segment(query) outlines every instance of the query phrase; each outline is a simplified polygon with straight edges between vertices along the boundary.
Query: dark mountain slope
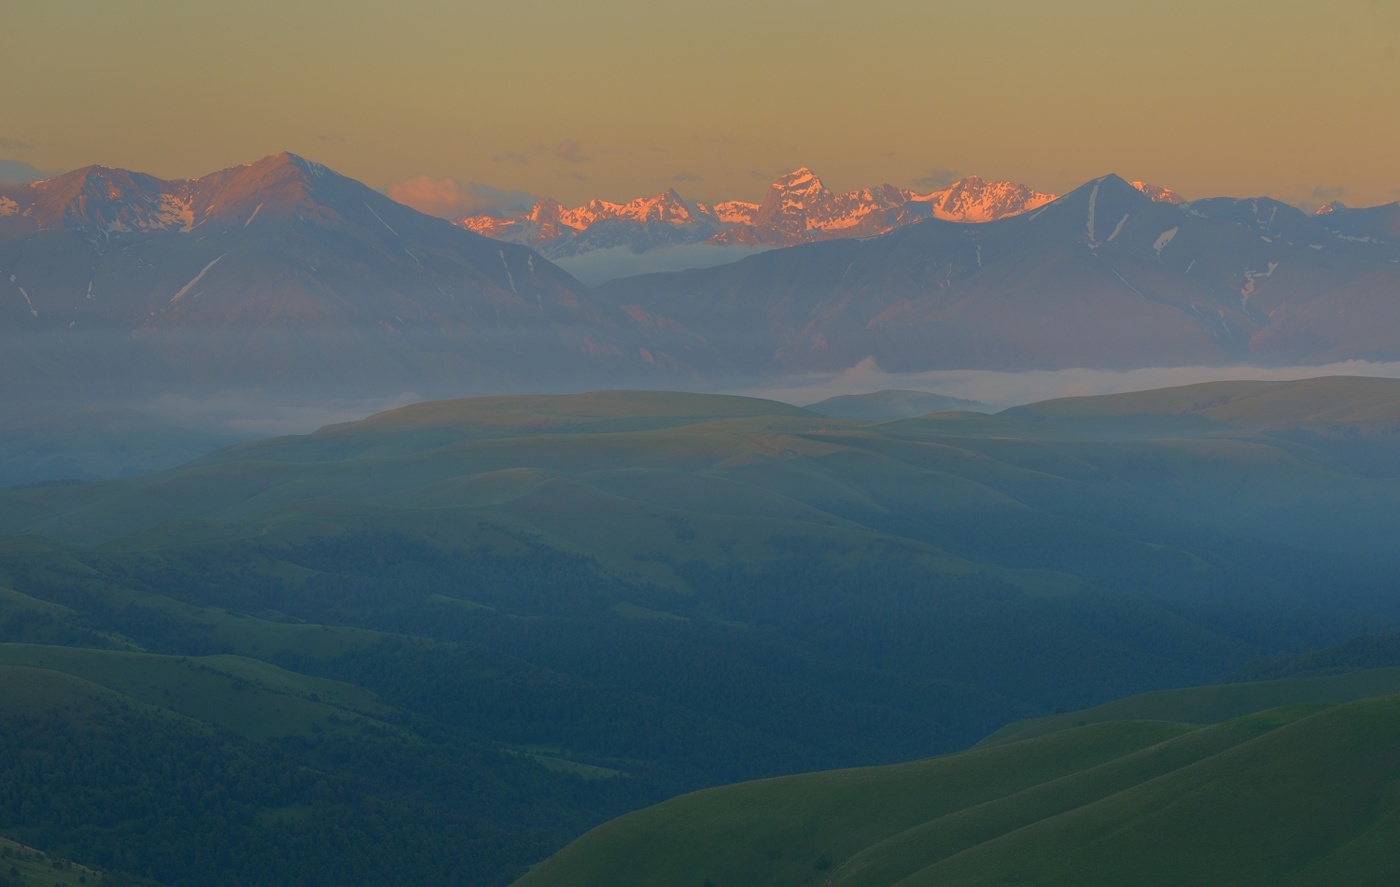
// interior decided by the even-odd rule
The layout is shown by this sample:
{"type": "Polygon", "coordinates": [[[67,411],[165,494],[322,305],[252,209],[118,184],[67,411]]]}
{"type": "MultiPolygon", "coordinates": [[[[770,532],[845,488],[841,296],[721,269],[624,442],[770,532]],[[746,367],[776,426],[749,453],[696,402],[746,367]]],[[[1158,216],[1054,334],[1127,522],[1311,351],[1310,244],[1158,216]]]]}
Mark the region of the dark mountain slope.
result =
{"type": "Polygon", "coordinates": [[[12,208],[0,221],[0,328],[19,345],[4,358],[8,377],[35,384],[101,385],[112,377],[164,385],[275,385],[285,388],[351,388],[360,396],[407,390],[444,392],[618,376],[675,378],[683,365],[668,357],[664,337],[649,331],[644,349],[635,322],[625,314],[595,307],[580,284],[526,247],[494,242],[403,206],[314,162],[284,154],[193,180],[171,182],[93,166],[51,180],[0,189],[12,208]]]}
{"type": "Polygon", "coordinates": [[[1391,245],[1342,237],[1296,209],[1265,201],[1212,200],[1178,206],[1153,201],[1117,176],[1106,176],[1025,215],[978,225],[928,220],[867,241],[842,241],[771,251],[728,266],[612,281],[596,290],[599,298],[650,317],[671,318],[713,343],[726,343],[736,365],[749,372],[839,370],[871,356],[886,370],[911,371],[941,368],[1125,367],[1246,362],[1274,363],[1330,360],[1351,350],[1358,356],[1400,355],[1400,346],[1383,347],[1381,331],[1396,328],[1392,302],[1383,297],[1400,283],[1400,251],[1391,245]]]}

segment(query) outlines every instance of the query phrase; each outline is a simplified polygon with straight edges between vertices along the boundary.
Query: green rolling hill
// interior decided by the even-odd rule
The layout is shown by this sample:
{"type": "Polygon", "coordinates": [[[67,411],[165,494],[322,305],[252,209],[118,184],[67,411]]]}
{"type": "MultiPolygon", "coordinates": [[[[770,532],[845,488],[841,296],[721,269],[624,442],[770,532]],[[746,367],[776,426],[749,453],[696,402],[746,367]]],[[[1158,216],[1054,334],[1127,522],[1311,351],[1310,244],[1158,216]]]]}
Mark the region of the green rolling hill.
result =
{"type": "MultiPolygon", "coordinates": [[[[1091,708],[1131,694],[1197,685],[1397,624],[1392,530],[1400,516],[1400,464],[1385,419],[1400,401],[1400,383],[1333,379],[1278,385],[1253,383],[1044,404],[992,416],[958,411],[886,421],[837,419],[769,400],[658,392],[488,398],[424,403],[305,435],[240,444],[157,474],[91,483],[0,490],[0,657],[3,734],[23,760],[53,761],[0,779],[0,834],[92,865],[172,884],[499,883],[608,818],[690,790],[785,774],[921,760],[965,749],[998,729],[1047,734],[1070,721],[1109,745],[1063,752],[1100,765],[1174,741],[1176,750],[1284,729],[1267,718],[1201,734],[1187,704],[1130,730],[1121,712],[1091,708]],[[90,779],[124,758],[163,794],[123,808],[121,782],[90,779]],[[254,865],[241,848],[275,845],[282,863],[254,865]],[[91,729],[92,759],[76,755],[63,737],[91,729]],[[190,754],[195,771],[171,775],[160,762],[190,754]],[[130,732],[157,737],[146,758],[130,749],[130,732]],[[178,789],[197,770],[198,804],[178,789]],[[96,803],[110,814],[95,825],[80,814],[96,803]]],[[[868,844],[787,849],[772,871],[827,878],[868,844]]],[[[1388,690],[1368,684],[1349,696],[1278,697],[1259,684],[1210,716],[1219,721],[1290,701],[1341,702],[1388,690]]],[[[1034,768],[1006,783],[1018,793],[1036,788],[1034,768]]]]}
{"type": "Polygon", "coordinates": [[[1392,883],[1400,867],[1393,848],[1400,833],[1400,758],[1394,738],[1400,725],[1400,696],[1365,696],[1374,690],[1400,691],[1400,669],[1319,679],[1198,688],[1133,698],[1025,729],[1015,726],[976,750],[890,767],[826,772],[741,784],[687,795],[615,820],[588,833],[517,881],[518,887],[555,887],[607,883],[621,887],[700,883],[737,885],[800,884],[860,885],[1107,884],[1296,885],[1338,883],[1373,885],[1392,883]]]}

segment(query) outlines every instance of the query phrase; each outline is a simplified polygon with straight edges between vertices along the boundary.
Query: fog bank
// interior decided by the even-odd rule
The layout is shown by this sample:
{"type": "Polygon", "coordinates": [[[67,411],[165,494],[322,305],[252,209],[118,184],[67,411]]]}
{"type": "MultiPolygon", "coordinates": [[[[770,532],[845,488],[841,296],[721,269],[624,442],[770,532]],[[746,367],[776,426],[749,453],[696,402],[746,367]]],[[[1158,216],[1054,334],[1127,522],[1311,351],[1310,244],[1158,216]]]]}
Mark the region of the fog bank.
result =
{"type": "Polygon", "coordinates": [[[916,373],[887,373],[871,357],[838,374],[814,374],[788,377],[760,386],[730,390],[725,393],[767,398],[800,405],[839,395],[861,394],[888,389],[918,390],[976,401],[1003,408],[1062,397],[1110,394],[1217,381],[1243,380],[1282,381],[1338,375],[1400,378],[1400,363],[1354,360],[1318,366],[1262,367],[1242,365],[1147,368],[1120,371],[1088,369],[1039,370],[1012,372],[977,370],[945,370],[916,373]]]}

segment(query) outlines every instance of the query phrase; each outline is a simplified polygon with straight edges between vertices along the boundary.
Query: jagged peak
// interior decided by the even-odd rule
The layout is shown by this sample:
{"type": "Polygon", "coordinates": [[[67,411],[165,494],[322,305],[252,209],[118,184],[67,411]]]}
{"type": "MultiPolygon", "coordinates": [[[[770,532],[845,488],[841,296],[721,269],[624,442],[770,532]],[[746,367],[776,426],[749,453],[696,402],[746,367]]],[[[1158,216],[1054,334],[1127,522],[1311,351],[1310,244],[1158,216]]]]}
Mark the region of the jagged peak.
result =
{"type": "Polygon", "coordinates": [[[770,187],[775,189],[790,190],[805,187],[804,190],[817,190],[825,187],[821,180],[812,170],[804,166],[780,176],[770,187]]]}
{"type": "Polygon", "coordinates": [[[1314,215],[1321,216],[1349,209],[1348,205],[1339,200],[1333,200],[1319,207],[1314,211],[1314,215]]]}
{"type": "Polygon", "coordinates": [[[1181,205],[1187,203],[1185,199],[1169,188],[1142,181],[1135,180],[1129,183],[1136,189],[1147,196],[1155,202],[1165,203],[1173,205],[1181,205]]]}
{"type": "MultiPolygon", "coordinates": [[[[954,190],[960,188],[978,187],[987,184],[980,176],[973,174],[969,174],[943,190],[954,190]]],[[[1004,181],[997,184],[1007,184],[1004,181]]]]}

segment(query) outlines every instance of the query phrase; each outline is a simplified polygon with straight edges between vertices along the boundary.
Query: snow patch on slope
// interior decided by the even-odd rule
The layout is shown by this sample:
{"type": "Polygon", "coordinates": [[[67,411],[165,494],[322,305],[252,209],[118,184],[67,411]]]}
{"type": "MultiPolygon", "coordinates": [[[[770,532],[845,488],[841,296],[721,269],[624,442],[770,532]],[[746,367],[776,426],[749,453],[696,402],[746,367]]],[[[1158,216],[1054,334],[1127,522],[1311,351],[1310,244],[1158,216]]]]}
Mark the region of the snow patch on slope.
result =
{"type": "MultiPolygon", "coordinates": [[[[34,305],[30,296],[23,286],[19,286],[16,282],[16,287],[26,302],[30,312],[33,317],[37,318],[40,314],[34,305]]],[[[15,279],[12,274],[11,280],[13,283],[15,279]]]]}
{"type": "Polygon", "coordinates": [[[1100,185],[1100,181],[1095,181],[1089,198],[1086,228],[1089,242],[1092,246],[1097,244],[1095,233],[1095,225],[1096,203],[1100,185]]]}
{"type": "Polygon", "coordinates": [[[394,229],[377,214],[368,204],[362,201],[363,204],[368,211],[388,230],[397,237],[401,235],[394,229]]]}
{"type": "Polygon", "coordinates": [[[1108,238],[1108,242],[1112,242],[1119,234],[1129,218],[1129,214],[1126,214],[1121,218],[1108,238]]]}
{"type": "Polygon", "coordinates": [[[1157,256],[1160,258],[1163,250],[1173,239],[1179,231],[1179,226],[1170,229],[1162,233],[1153,244],[1153,248],[1157,256]]]}
{"type": "Polygon", "coordinates": [[[498,251],[498,253],[506,272],[509,285],[512,292],[518,294],[507,260],[503,251],[498,251]]]}
{"type": "Polygon", "coordinates": [[[1242,305],[1255,291],[1256,287],[1255,280],[1261,278],[1270,277],[1278,267],[1279,263],[1275,261],[1272,261],[1267,264],[1267,271],[1261,271],[1247,270],[1244,272],[1245,280],[1245,284],[1240,291],[1242,299],[1242,305]]]}
{"type": "Polygon", "coordinates": [[[191,290],[205,275],[225,255],[220,255],[209,263],[193,278],[188,282],[171,298],[170,303],[173,304],[177,302],[191,290]]]}

